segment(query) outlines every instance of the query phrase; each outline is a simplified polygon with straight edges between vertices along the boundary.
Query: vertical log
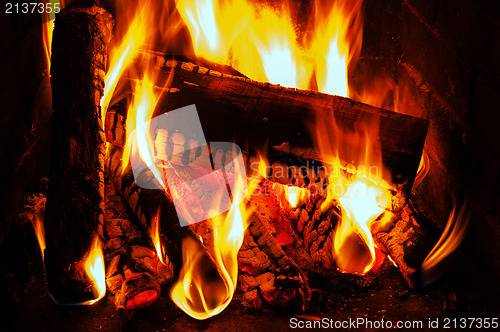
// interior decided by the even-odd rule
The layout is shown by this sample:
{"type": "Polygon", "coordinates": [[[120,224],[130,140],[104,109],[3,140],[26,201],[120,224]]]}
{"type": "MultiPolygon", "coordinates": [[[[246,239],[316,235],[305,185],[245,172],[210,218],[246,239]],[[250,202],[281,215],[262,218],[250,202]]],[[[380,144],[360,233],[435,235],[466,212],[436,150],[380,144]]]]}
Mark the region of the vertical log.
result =
{"type": "Polygon", "coordinates": [[[48,290],[54,299],[60,303],[70,303],[81,302],[92,299],[92,294],[82,281],[87,278],[78,264],[89,250],[98,227],[103,221],[104,195],[104,171],[105,141],[101,118],[100,100],[103,94],[107,49],[107,44],[111,37],[113,21],[111,15],[99,7],[93,6],[88,8],[63,9],[56,18],[53,39],[51,77],[53,108],[53,135],[50,178],[45,219],[46,240],[45,265],[48,290]]]}

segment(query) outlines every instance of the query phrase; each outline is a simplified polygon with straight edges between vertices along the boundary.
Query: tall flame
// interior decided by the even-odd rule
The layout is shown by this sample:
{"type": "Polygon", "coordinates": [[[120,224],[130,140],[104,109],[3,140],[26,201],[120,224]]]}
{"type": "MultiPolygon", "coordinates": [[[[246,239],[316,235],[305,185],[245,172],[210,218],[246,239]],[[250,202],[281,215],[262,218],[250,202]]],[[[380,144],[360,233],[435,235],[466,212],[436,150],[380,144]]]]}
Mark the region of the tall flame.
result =
{"type": "MultiPolygon", "coordinates": [[[[243,242],[244,233],[250,211],[246,209],[244,201],[240,204],[233,204],[225,218],[220,215],[211,220],[213,226],[214,244],[212,255],[221,279],[208,276],[204,273],[203,249],[192,239],[188,238],[183,241],[182,249],[183,253],[183,266],[178,280],[171,289],[170,295],[175,304],[191,317],[201,320],[209,318],[220,313],[228,306],[232,299],[236,288],[238,272],[237,254],[243,242]]],[[[233,201],[239,202],[238,196],[233,201]]]]}
{"type": "Polygon", "coordinates": [[[96,298],[92,300],[83,303],[83,305],[91,305],[97,302],[105,296],[106,292],[105,269],[104,257],[102,249],[102,243],[98,235],[95,235],[93,242],[90,249],[88,253],[83,260],[83,265],[88,278],[92,283],[92,291],[96,298]]]}
{"type": "Polygon", "coordinates": [[[316,133],[316,143],[323,159],[327,164],[328,181],[327,198],[323,204],[323,209],[337,200],[343,209],[342,220],[336,225],[333,253],[338,269],[343,272],[365,274],[374,266],[377,258],[375,245],[370,230],[371,223],[389,206],[390,198],[389,185],[383,180],[387,177],[382,162],[380,144],[377,139],[378,135],[378,123],[374,123],[369,127],[361,127],[354,131],[348,131],[339,127],[335,121],[333,113],[319,117],[315,127],[316,133]]]}

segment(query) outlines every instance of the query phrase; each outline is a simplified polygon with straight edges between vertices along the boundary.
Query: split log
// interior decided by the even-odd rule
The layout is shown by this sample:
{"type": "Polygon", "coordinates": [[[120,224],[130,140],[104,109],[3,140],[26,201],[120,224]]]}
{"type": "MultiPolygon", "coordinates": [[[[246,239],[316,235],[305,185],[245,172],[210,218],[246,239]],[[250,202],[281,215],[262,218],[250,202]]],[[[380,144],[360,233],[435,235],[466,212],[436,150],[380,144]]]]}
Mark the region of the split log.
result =
{"type": "MultiPolygon", "coordinates": [[[[248,218],[248,226],[245,231],[242,245],[238,253],[239,281],[240,288],[243,292],[243,305],[257,309],[261,307],[263,300],[274,306],[287,307],[292,306],[299,307],[305,305],[310,296],[310,291],[307,284],[307,279],[297,264],[285,254],[281,246],[273,236],[257,212],[252,212],[248,218]]],[[[207,221],[190,226],[201,238],[210,252],[214,246],[213,231],[213,221],[207,221]]]]}
{"type": "Polygon", "coordinates": [[[106,282],[109,290],[115,294],[115,308],[131,311],[150,305],[161,295],[161,285],[170,282],[173,278],[173,274],[169,267],[163,264],[154,250],[146,231],[132,214],[122,197],[117,194],[112,184],[107,180],[106,185],[106,204],[103,237],[107,240],[104,249],[106,261],[106,282]]]}
{"type": "MultiPolygon", "coordinates": [[[[357,102],[342,97],[323,94],[317,92],[292,89],[266,83],[257,82],[243,77],[228,75],[190,63],[171,60],[156,54],[144,54],[161,66],[159,85],[174,70],[169,96],[162,101],[159,107],[164,113],[187,105],[196,104],[207,141],[233,141],[239,145],[263,150],[265,145],[272,146],[279,146],[286,142],[295,149],[306,151],[314,147],[310,137],[310,129],[318,118],[327,118],[333,112],[337,126],[346,130],[353,130],[368,126],[378,125],[378,137],[372,138],[381,144],[382,162],[390,177],[384,179],[389,183],[400,185],[405,193],[405,198],[409,195],[420,160],[428,126],[427,120],[396,113],[357,102]]],[[[339,141],[343,138],[337,137],[338,144],[347,149],[359,149],[348,141],[339,141]]],[[[321,160],[317,155],[310,158],[321,160]]]]}
{"type": "Polygon", "coordinates": [[[95,6],[88,8],[78,8],[64,9],[56,16],[52,48],[51,78],[53,110],[53,135],[50,177],[45,218],[45,232],[46,238],[45,263],[48,291],[58,303],[79,303],[93,298],[79,271],[78,264],[90,248],[98,227],[103,221],[104,197],[104,136],[101,118],[100,100],[103,94],[107,52],[107,44],[111,36],[113,21],[111,15],[101,8],[95,6]]]}
{"type": "MultiPolygon", "coordinates": [[[[250,225],[245,234],[243,244],[238,256],[238,260],[240,268],[240,285],[244,293],[244,304],[259,308],[264,298],[271,305],[286,306],[299,306],[304,305],[310,294],[305,277],[296,263],[288,257],[267,229],[259,219],[258,215],[254,213],[250,217],[250,225]]],[[[115,145],[108,149],[109,172],[116,172],[113,178],[119,178],[121,174],[118,165],[120,155],[113,155],[120,152],[125,139],[124,123],[126,118],[114,109],[107,112],[106,135],[108,140],[115,145]]],[[[214,245],[210,220],[183,228],[192,230],[195,234],[203,239],[203,244],[210,253],[214,245]]],[[[149,201],[143,197],[144,189],[137,188],[136,198],[130,201],[134,210],[144,213],[145,209],[144,204],[149,201]]],[[[213,162],[216,169],[221,168],[225,159],[231,158],[226,154],[230,152],[219,149],[214,153],[215,157],[213,162]]],[[[160,196],[153,204],[163,204],[159,200],[168,200],[168,196],[160,196]]],[[[142,221],[146,226],[151,221],[145,216],[141,217],[142,221]]]]}
{"type": "Polygon", "coordinates": [[[418,270],[421,266],[424,260],[439,238],[440,233],[434,223],[428,219],[415,203],[410,200],[408,204],[400,214],[388,217],[393,220],[387,224],[381,229],[373,230],[375,240],[384,251],[388,254],[397,266],[410,287],[415,288],[418,284],[418,270]]]}

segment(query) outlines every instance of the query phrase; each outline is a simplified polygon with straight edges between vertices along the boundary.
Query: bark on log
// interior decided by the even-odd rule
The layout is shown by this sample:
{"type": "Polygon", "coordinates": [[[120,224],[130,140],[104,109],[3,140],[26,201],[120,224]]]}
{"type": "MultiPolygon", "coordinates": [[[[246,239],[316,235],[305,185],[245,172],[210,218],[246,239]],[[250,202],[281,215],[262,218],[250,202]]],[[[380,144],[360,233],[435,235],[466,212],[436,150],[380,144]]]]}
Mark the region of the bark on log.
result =
{"type": "Polygon", "coordinates": [[[45,267],[49,293],[59,302],[64,303],[82,302],[94,298],[88,291],[77,270],[77,266],[89,249],[99,223],[103,223],[104,185],[104,136],[101,118],[100,100],[103,94],[107,49],[107,43],[110,39],[113,22],[111,15],[101,8],[95,6],[88,8],[63,9],[56,17],[53,39],[51,75],[53,110],[53,135],[50,177],[45,218],[45,229],[47,248],[45,252],[45,267]]]}
{"type": "MultiPolygon", "coordinates": [[[[285,88],[267,83],[256,82],[242,77],[227,75],[190,63],[168,60],[157,54],[145,54],[161,65],[162,79],[166,80],[172,69],[174,73],[169,96],[159,104],[163,113],[191,104],[195,104],[208,141],[233,141],[240,145],[263,150],[265,146],[279,146],[286,141],[292,147],[305,151],[312,148],[310,129],[315,123],[317,117],[326,117],[333,111],[338,127],[350,130],[378,124],[379,131],[374,140],[380,142],[384,167],[388,170],[391,176],[386,180],[390,183],[402,185],[408,198],[420,160],[428,126],[428,121],[359,103],[346,98],[309,91],[285,88]]],[[[348,141],[338,141],[340,146],[353,149],[358,148],[348,141]]],[[[311,156],[318,160],[322,160],[317,156],[311,156]]]]}

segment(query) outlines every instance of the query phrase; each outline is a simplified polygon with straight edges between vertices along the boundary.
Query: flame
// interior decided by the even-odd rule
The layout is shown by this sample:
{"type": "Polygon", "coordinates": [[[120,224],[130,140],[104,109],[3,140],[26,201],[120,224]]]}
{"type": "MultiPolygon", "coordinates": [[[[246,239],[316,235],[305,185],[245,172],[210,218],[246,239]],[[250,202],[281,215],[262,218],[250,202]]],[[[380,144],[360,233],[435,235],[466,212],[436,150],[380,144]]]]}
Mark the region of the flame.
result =
{"type": "Polygon", "coordinates": [[[32,224],[35,231],[35,232],[39,246],[41,253],[43,261],[44,259],[44,253],[46,248],[45,237],[45,233],[43,220],[43,216],[38,213],[34,219],[32,219],[32,224]]]}
{"type": "Polygon", "coordinates": [[[377,259],[375,244],[370,231],[370,226],[390,204],[390,187],[384,179],[389,178],[382,164],[381,149],[378,140],[378,122],[368,126],[360,126],[353,131],[349,131],[339,127],[335,121],[333,113],[326,115],[321,115],[318,119],[315,127],[316,133],[316,144],[324,161],[328,176],[327,197],[321,208],[325,209],[337,200],[343,210],[342,219],[336,226],[333,253],[338,269],[343,272],[359,274],[365,274],[373,268],[377,259]]]}
{"type": "MultiPolygon", "coordinates": [[[[102,118],[103,124],[105,121],[105,114],[120,80],[132,62],[138,55],[141,47],[150,40],[153,27],[150,20],[149,16],[153,12],[153,8],[150,2],[141,1],[136,9],[137,13],[133,18],[125,34],[120,43],[114,42],[117,44],[111,46],[111,57],[105,79],[105,84],[104,93],[101,102],[102,118]]],[[[130,11],[133,9],[127,9],[130,11]]]]}
{"type": "Polygon", "coordinates": [[[334,255],[338,267],[344,272],[360,274],[366,274],[374,266],[376,259],[375,245],[370,230],[369,225],[373,221],[385,210],[379,206],[379,196],[383,193],[378,187],[366,180],[357,179],[348,186],[346,193],[338,199],[345,213],[335,233],[334,251],[334,255]],[[362,240],[364,245],[360,247],[355,242],[358,235],[362,240]],[[367,248],[369,252],[369,256],[363,253],[363,248],[367,248]]]}
{"type": "Polygon", "coordinates": [[[444,271],[443,270],[442,264],[446,258],[456,250],[461,243],[466,233],[470,219],[470,215],[464,201],[458,213],[456,211],[456,205],[454,205],[450,214],[444,230],[439,240],[427,256],[421,266],[422,278],[422,282],[423,286],[428,286],[438,279],[444,271]]]}
{"type": "Polygon", "coordinates": [[[140,80],[136,80],[135,84],[132,88],[133,96],[132,101],[128,108],[126,125],[127,129],[127,143],[124,148],[122,167],[123,172],[127,168],[130,157],[139,157],[148,165],[155,177],[162,187],[167,188],[164,180],[154,162],[154,140],[149,129],[149,121],[152,117],[155,109],[160,97],[160,93],[155,92],[155,80],[151,70],[146,67],[144,76],[140,80]],[[132,137],[131,133],[135,133],[132,137]],[[134,147],[134,151],[130,150],[134,147]]]}
{"type": "Polygon", "coordinates": [[[298,207],[299,203],[303,202],[305,198],[309,196],[309,191],[307,188],[303,188],[295,186],[286,186],[286,190],[284,190],[284,193],[285,197],[289,203],[293,208],[298,207]]]}
{"type": "Polygon", "coordinates": [[[44,52],[47,63],[48,72],[50,73],[51,59],[51,52],[52,38],[54,26],[55,13],[54,10],[58,5],[61,10],[64,6],[64,1],[54,0],[51,0],[40,3],[45,6],[49,5],[48,6],[53,9],[49,12],[48,10],[44,10],[42,14],[42,37],[44,52]]]}
{"type": "Polygon", "coordinates": [[[416,189],[423,181],[429,172],[430,170],[430,161],[428,156],[425,150],[424,150],[419,164],[416,176],[414,181],[413,188],[416,189]]]}
{"type": "Polygon", "coordinates": [[[97,302],[105,296],[106,292],[105,269],[104,257],[102,249],[102,243],[98,235],[95,235],[93,242],[90,249],[88,253],[83,260],[83,265],[86,273],[89,279],[92,283],[92,288],[93,294],[97,297],[94,299],[83,303],[83,305],[91,305],[97,302]]]}
{"type": "MultiPolygon", "coordinates": [[[[176,305],[191,317],[201,320],[209,318],[220,313],[228,306],[232,299],[236,288],[238,272],[237,254],[243,242],[244,232],[247,226],[247,219],[250,214],[243,202],[239,204],[233,204],[225,218],[220,215],[212,219],[214,242],[212,257],[217,267],[219,278],[207,275],[205,257],[203,249],[197,242],[190,238],[184,239],[182,244],[183,258],[183,264],[179,278],[170,291],[170,296],[176,305]]],[[[239,202],[238,196],[233,201],[239,202]]],[[[238,181],[236,185],[242,185],[238,181]]]]}
{"type": "Polygon", "coordinates": [[[150,228],[150,235],[157,254],[159,258],[159,259],[165,266],[164,258],[164,254],[162,248],[160,239],[159,226],[159,214],[160,210],[158,210],[157,214],[153,220],[152,224],[150,228]]]}
{"type": "Polygon", "coordinates": [[[215,62],[228,64],[254,80],[264,81],[289,87],[305,89],[317,87],[319,91],[340,95],[347,96],[347,66],[355,54],[360,51],[362,31],[360,16],[361,1],[337,1],[332,5],[326,1],[315,1],[315,13],[309,23],[312,33],[301,38],[297,35],[291,13],[286,3],[272,7],[245,0],[220,1],[214,0],[178,0],[177,8],[192,37],[194,50],[196,55],[215,62]]]}

